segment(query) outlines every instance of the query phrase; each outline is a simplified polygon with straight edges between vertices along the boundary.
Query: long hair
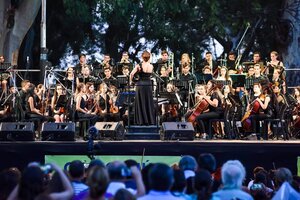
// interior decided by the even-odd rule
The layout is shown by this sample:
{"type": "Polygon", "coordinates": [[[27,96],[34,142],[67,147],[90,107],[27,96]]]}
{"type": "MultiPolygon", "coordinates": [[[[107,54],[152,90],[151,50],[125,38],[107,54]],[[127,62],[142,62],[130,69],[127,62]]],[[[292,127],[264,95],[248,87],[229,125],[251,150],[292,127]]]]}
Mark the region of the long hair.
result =
{"type": "Polygon", "coordinates": [[[102,167],[97,166],[93,167],[88,175],[87,180],[87,185],[88,185],[90,189],[89,192],[89,196],[94,199],[97,198],[98,198],[104,195],[108,187],[109,183],[109,175],[107,169],[103,167],[102,167]]]}

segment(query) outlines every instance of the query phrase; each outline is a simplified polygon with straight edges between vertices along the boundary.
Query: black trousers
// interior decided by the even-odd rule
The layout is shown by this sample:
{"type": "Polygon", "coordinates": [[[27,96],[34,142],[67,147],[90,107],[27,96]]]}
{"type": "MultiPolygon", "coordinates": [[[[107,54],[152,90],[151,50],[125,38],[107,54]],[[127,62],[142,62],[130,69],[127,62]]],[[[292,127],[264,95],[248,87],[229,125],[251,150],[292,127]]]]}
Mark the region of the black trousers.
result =
{"type": "Polygon", "coordinates": [[[200,133],[208,133],[209,131],[209,120],[212,119],[222,119],[223,117],[223,113],[213,111],[211,112],[203,113],[199,115],[196,119],[197,122],[199,126],[199,129],[200,133]]]}

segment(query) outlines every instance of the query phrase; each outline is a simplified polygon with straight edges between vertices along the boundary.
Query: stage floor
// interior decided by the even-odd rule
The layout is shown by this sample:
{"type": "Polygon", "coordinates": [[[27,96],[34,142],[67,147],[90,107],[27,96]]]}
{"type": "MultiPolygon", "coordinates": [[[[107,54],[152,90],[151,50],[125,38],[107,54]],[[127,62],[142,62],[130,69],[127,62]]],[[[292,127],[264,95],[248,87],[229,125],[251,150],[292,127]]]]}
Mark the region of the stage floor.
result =
{"type": "MultiPolygon", "coordinates": [[[[143,155],[156,156],[171,156],[192,155],[196,157],[201,153],[208,152],[214,154],[220,167],[226,160],[238,159],[245,165],[249,175],[255,166],[263,166],[267,169],[272,169],[275,167],[288,167],[295,175],[297,172],[297,157],[300,156],[300,140],[270,140],[264,141],[246,140],[205,140],[183,141],[139,140],[125,140],[121,141],[94,141],[94,155],[143,155]]],[[[79,140],[75,141],[43,141],[21,142],[0,142],[0,148],[1,160],[0,169],[14,166],[22,168],[29,162],[36,161],[43,163],[46,155],[88,155],[88,149],[87,141],[79,140]]]]}

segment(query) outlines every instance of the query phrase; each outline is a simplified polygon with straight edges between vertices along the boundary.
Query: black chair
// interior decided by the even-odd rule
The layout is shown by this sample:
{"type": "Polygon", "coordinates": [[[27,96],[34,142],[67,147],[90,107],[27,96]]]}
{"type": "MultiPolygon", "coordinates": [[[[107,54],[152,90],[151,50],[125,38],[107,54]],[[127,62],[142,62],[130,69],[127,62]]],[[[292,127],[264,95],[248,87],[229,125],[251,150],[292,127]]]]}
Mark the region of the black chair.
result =
{"type": "MultiPolygon", "coordinates": [[[[279,111],[277,115],[274,119],[266,119],[265,118],[264,123],[270,123],[273,132],[273,136],[276,136],[277,140],[278,140],[281,134],[278,131],[279,128],[283,129],[282,130],[283,139],[286,140],[288,140],[288,136],[287,132],[284,127],[288,126],[287,125],[285,118],[286,111],[288,106],[286,104],[282,104],[279,109],[279,111]]],[[[265,133],[265,138],[268,139],[268,133],[265,133]]]]}

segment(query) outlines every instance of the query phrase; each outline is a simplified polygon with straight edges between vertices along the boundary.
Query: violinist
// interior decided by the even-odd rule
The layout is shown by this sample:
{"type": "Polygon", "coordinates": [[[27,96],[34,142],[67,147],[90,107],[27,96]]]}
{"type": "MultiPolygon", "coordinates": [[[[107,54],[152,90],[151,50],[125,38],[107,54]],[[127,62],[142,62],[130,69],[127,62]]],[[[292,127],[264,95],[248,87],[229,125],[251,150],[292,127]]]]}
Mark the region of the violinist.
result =
{"type": "Polygon", "coordinates": [[[296,106],[293,111],[293,119],[295,123],[294,124],[299,121],[298,125],[299,125],[298,129],[299,127],[300,129],[300,88],[299,86],[295,88],[294,89],[294,95],[293,95],[296,100],[296,106]]]}
{"type": "Polygon", "coordinates": [[[37,100],[36,102],[35,86],[32,84],[31,84],[26,94],[25,100],[26,104],[25,105],[26,113],[25,117],[26,119],[35,121],[35,127],[36,129],[40,128],[41,122],[43,122],[47,120],[47,118],[45,114],[40,111],[41,110],[37,108],[38,104],[37,100]]]}
{"type": "Polygon", "coordinates": [[[162,114],[161,119],[162,122],[174,122],[179,121],[181,120],[180,109],[180,105],[178,101],[176,98],[177,89],[172,83],[168,83],[166,89],[166,94],[169,98],[168,97],[169,102],[164,104],[162,104],[161,111],[162,114]]]}
{"type": "Polygon", "coordinates": [[[278,83],[280,87],[281,92],[284,94],[286,93],[286,87],[285,80],[282,79],[280,75],[281,71],[280,69],[274,69],[273,72],[272,79],[271,83],[273,84],[278,83]]]}
{"type": "Polygon", "coordinates": [[[96,100],[98,104],[98,112],[101,120],[108,121],[109,117],[109,114],[110,106],[112,103],[112,101],[107,93],[108,92],[108,88],[106,84],[104,82],[99,85],[99,89],[96,96],[96,100]]]}
{"type": "Polygon", "coordinates": [[[196,119],[197,123],[199,126],[200,133],[201,133],[203,138],[206,139],[207,137],[208,132],[209,128],[209,120],[212,119],[220,119],[223,117],[222,100],[222,95],[215,81],[214,80],[210,80],[207,84],[207,94],[212,94],[209,96],[205,96],[202,101],[206,101],[208,105],[208,110],[204,111],[204,113],[201,113],[196,119]]]}
{"type": "Polygon", "coordinates": [[[75,97],[76,107],[76,118],[79,119],[86,119],[90,121],[92,126],[93,125],[94,125],[98,119],[97,115],[94,114],[93,115],[91,110],[87,110],[86,107],[87,96],[86,93],[86,88],[85,84],[81,83],[80,83],[77,85],[75,97]]]}
{"type": "Polygon", "coordinates": [[[110,100],[109,116],[109,120],[112,121],[116,121],[116,122],[120,120],[119,109],[117,105],[116,104],[117,99],[118,95],[118,91],[116,87],[113,85],[112,84],[109,88],[109,90],[108,94],[111,101],[110,100]]]}
{"type": "MultiPolygon", "coordinates": [[[[45,107],[47,102],[44,102],[43,101],[43,96],[45,92],[45,89],[43,84],[38,84],[35,88],[35,94],[37,95],[34,95],[34,99],[36,103],[37,101],[37,108],[40,109],[40,110],[43,114],[46,110],[46,108],[45,107]]],[[[46,101],[46,99],[44,99],[44,101],[46,101]]]]}
{"type": "Polygon", "coordinates": [[[95,98],[96,94],[94,87],[94,84],[91,82],[87,82],[86,85],[86,93],[87,97],[86,104],[86,109],[92,112],[90,113],[96,115],[98,111],[98,105],[97,107],[95,98]]]}
{"type": "Polygon", "coordinates": [[[53,116],[55,120],[56,123],[63,122],[65,122],[66,115],[65,114],[65,109],[66,109],[65,105],[60,105],[58,104],[58,100],[62,94],[63,96],[64,94],[63,89],[61,85],[59,84],[57,84],[55,88],[54,94],[52,98],[51,99],[51,110],[52,110],[54,115],[53,116]]]}

